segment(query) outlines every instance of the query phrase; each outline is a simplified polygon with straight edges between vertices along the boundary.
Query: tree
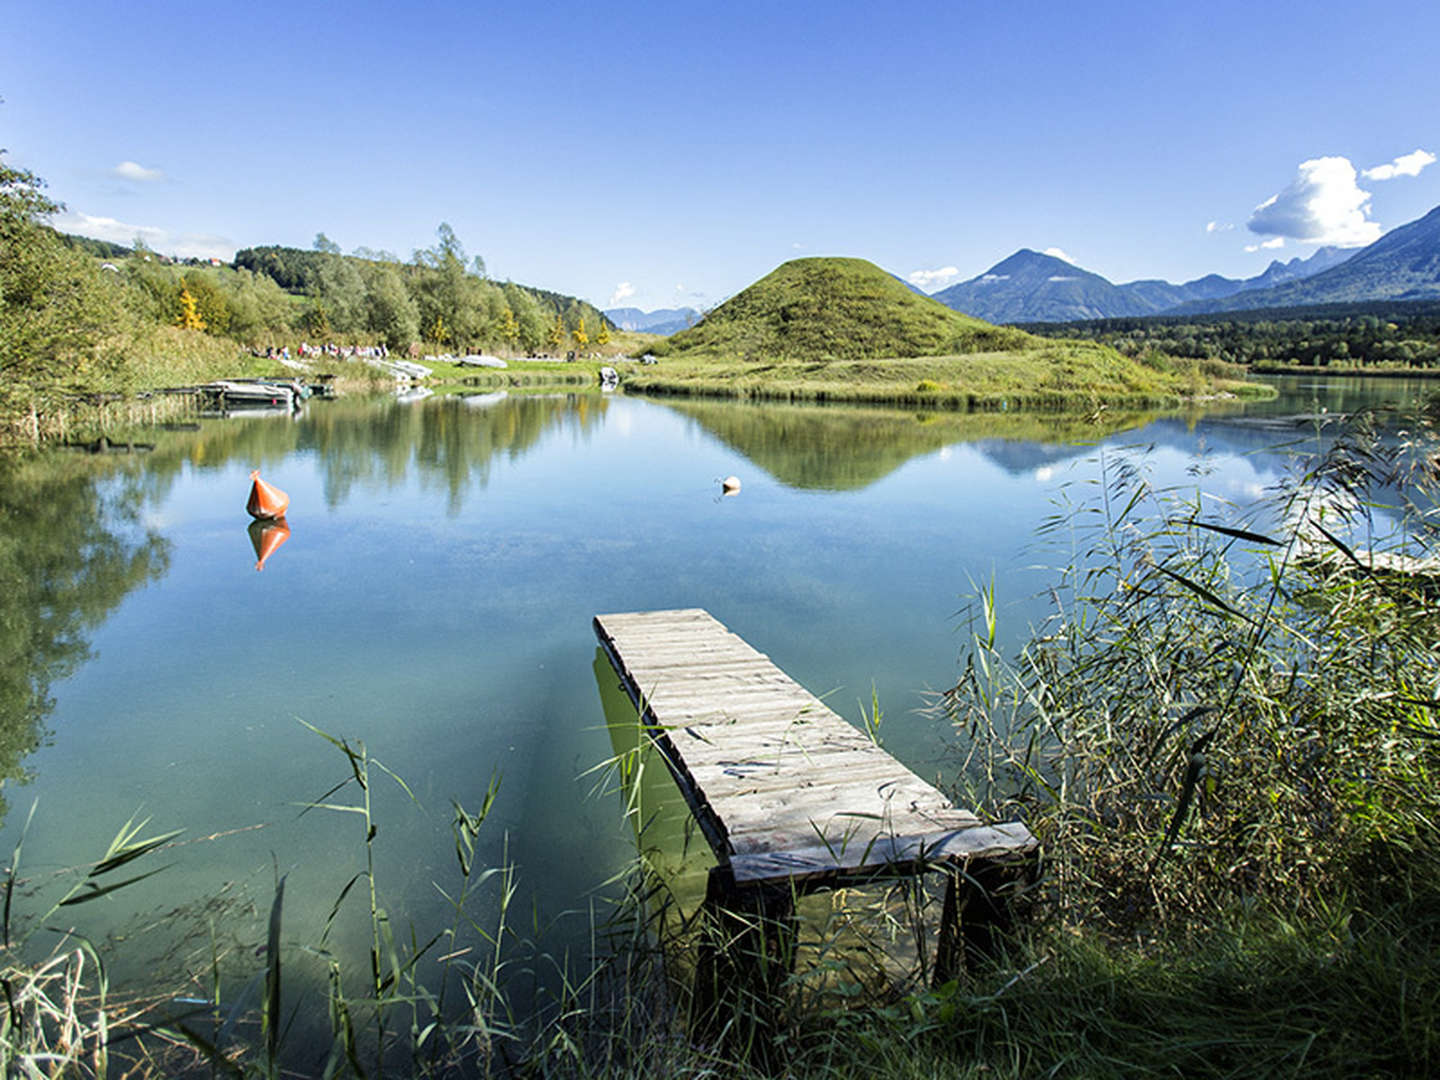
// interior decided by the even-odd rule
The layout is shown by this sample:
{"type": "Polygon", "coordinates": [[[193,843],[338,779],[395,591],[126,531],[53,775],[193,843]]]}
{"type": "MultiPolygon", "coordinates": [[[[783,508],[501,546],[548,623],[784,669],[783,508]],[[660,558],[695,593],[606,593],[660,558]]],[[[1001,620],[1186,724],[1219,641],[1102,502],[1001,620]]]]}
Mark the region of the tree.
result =
{"type": "Polygon", "coordinates": [[[181,312],[177,322],[180,327],[187,330],[203,331],[206,327],[206,323],[200,314],[197,301],[188,288],[182,288],[179,299],[180,299],[181,312]]]}
{"type": "Polygon", "coordinates": [[[291,305],[288,297],[270,277],[241,268],[221,279],[227,290],[227,299],[230,317],[229,334],[241,340],[257,345],[260,338],[288,329],[291,305]]]}
{"type": "Polygon", "coordinates": [[[502,317],[500,330],[501,336],[509,346],[513,349],[518,345],[520,336],[520,326],[513,311],[507,306],[502,317]]]}
{"type": "Polygon", "coordinates": [[[356,258],[374,262],[399,263],[401,259],[395,254],[385,249],[375,249],[365,246],[359,246],[352,251],[352,255],[356,258]]]}
{"type": "Polygon", "coordinates": [[[308,291],[325,307],[330,325],[336,333],[349,334],[358,332],[366,328],[366,287],[361,275],[353,262],[337,255],[327,255],[320,259],[311,277],[308,291]]]}
{"type": "Polygon", "coordinates": [[[392,350],[403,350],[419,338],[420,315],[418,306],[407,290],[400,273],[394,265],[383,263],[370,268],[367,274],[365,303],[367,314],[367,329],[374,333],[392,350]]]}
{"type": "Polygon", "coordinates": [[[342,252],[339,245],[327,237],[325,233],[319,231],[315,237],[312,246],[315,251],[321,253],[338,255],[342,252]]]}
{"type": "Polygon", "coordinates": [[[555,321],[550,330],[547,341],[553,348],[558,349],[562,346],[566,334],[563,321],[561,314],[557,313],[555,317],[555,321]]]}
{"type": "Polygon", "coordinates": [[[577,347],[582,349],[588,345],[589,339],[586,329],[584,316],[582,315],[572,333],[573,338],[577,347]]]}
{"type": "Polygon", "coordinates": [[[444,325],[449,340],[468,341],[479,336],[482,319],[477,296],[473,287],[479,283],[467,275],[463,246],[450,225],[442,222],[437,229],[437,244],[434,248],[417,250],[414,255],[415,265],[425,272],[415,277],[415,297],[420,309],[422,325],[426,326],[428,339],[440,341],[433,336],[434,327],[444,325]]]}
{"type": "Polygon", "coordinates": [[[611,339],[610,330],[608,324],[602,322],[599,330],[595,337],[595,343],[599,346],[607,345],[611,339]]]}
{"type": "Polygon", "coordinates": [[[508,281],[502,288],[503,299],[518,325],[518,346],[527,353],[538,351],[547,339],[547,316],[543,307],[532,293],[508,281]]]}
{"type": "Polygon", "coordinates": [[[77,383],[89,371],[119,371],[120,354],[107,346],[127,327],[118,284],[105,281],[94,260],[70,248],[41,219],[63,208],[43,194],[43,181],[32,172],[8,166],[0,154],[0,405],[29,411],[38,433],[37,407],[67,384],[77,383]]]}
{"type": "Polygon", "coordinates": [[[185,295],[191,296],[200,324],[199,328],[216,335],[226,333],[230,327],[231,317],[229,304],[225,295],[213,279],[211,273],[197,269],[186,273],[182,280],[182,311],[185,295]]]}

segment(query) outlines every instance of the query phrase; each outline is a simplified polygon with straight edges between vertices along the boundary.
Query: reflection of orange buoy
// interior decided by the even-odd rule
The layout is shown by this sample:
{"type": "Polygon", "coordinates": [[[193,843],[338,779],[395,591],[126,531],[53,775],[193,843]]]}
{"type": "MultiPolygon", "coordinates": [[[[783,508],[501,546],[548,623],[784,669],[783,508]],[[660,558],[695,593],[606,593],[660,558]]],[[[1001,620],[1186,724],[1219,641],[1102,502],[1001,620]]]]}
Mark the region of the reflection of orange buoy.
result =
{"type": "Polygon", "coordinates": [[[257,559],[255,567],[257,572],[263,570],[266,560],[287,541],[290,535],[290,530],[284,518],[280,517],[275,519],[265,520],[257,519],[249,525],[248,530],[257,559]]]}
{"type": "Polygon", "coordinates": [[[290,499],[286,493],[260,479],[258,469],[251,472],[252,487],[247,504],[247,512],[256,519],[269,519],[282,518],[288,509],[290,499]]]}

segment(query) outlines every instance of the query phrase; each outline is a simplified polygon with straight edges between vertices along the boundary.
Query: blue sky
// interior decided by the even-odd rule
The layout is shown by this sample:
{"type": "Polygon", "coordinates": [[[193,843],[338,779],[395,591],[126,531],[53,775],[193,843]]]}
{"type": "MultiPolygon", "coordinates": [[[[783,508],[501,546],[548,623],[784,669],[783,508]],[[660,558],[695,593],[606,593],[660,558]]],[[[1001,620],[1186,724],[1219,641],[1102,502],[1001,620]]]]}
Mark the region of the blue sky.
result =
{"type": "Polygon", "coordinates": [[[710,306],[797,255],[857,255],[933,288],[977,275],[1018,248],[1053,249],[1112,280],[1255,274],[1273,258],[1309,254],[1326,239],[1358,244],[1440,205],[1439,3],[1042,3],[1034,2],[625,4],[251,3],[239,5],[0,1],[0,141],[10,163],[37,171],[69,209],[59,226],[128,243],[138,233],[160,250],[221,255],[264,242],[307,247],[321,230],[348,251],[361,245],[410,255],[446,220],[495,276],[578,295],[604,306],[710,306]]]}

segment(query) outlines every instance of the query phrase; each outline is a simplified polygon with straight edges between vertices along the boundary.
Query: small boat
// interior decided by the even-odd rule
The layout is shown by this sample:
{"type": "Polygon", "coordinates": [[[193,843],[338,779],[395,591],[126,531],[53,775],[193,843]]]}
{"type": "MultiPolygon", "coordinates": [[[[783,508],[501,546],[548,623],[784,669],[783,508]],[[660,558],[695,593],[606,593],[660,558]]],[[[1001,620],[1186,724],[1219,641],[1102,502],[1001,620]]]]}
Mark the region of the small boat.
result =
{"type": "Polygon", "coordinates": [[[456,364],[460,366],[493,368],[498,369],[507,369],[508,363],[500,358],[484,354],[470,354],[455,360],[456,364]]]}
{"type": "Polygon", "coordinates": [[[401,404],[412,404],[426,399],[435,393],[431,388],[422,386],[415,386],[395,391],[395,400],[401,404]]]}
{"type": "Polygon", "coordinates": [[[224,409],[233,406],[256,405],[282,406],[293,409],[297,403],[297,396],[293,388],[281,382],[257,381],[247,381],[235,379],[226,379],[204,384],[198,388],[202,395],[212,398],[224,409]]]}
{"type": "Polygon", "coordinates": [[[313,395],[313,388],[298,378],[251,378],[247,377],[224,380],[226,382],[244,385],[265,386],[288,388],[291,392],[296,403],[307,400],[313,395]]]}
{"type": "Polygon", "coordinates": [[[619,377],[617,372],[613,367],[605,366],[600,369],[599,374],[601,389],[607,391],[613,391],[619,386],[619,377]]]}

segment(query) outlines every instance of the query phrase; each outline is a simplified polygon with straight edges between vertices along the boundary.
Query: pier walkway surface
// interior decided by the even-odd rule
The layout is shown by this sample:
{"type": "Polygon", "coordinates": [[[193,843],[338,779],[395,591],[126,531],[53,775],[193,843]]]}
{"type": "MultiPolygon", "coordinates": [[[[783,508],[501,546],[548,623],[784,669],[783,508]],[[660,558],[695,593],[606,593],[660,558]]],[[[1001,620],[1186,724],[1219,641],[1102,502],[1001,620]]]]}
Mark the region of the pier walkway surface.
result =
{"type": "Polygon", "coordinates": [[[1035,852],[1038,842],[1022,823],[986,824],[911,771],[703,609],[596,615],[593,627],[643,725],[667,763],[719,864],[711,873],[706,903],[786,914],[795,895],[876,877],[903,876],[934,868],[950,871],[946,896],[937,969],[955,967],[961,942],[973,949],[1004,914],[995,894],[998,884],[1015,877],[995,871],[1035,852]]]}

